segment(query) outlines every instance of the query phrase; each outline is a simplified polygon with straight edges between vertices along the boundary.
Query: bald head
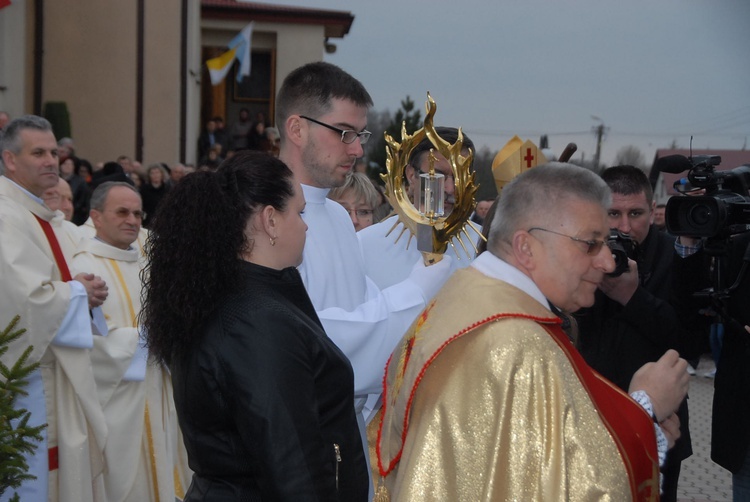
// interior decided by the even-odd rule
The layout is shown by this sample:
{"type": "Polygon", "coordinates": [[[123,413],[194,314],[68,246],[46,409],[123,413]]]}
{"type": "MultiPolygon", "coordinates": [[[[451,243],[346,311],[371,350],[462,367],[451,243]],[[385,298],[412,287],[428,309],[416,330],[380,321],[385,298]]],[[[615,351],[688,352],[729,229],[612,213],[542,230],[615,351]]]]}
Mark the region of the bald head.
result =
{"type": "Polygon", "coordinates": [[[69,184],[63,178],[59,178],[58,184],[44,191],[42,195],[42,198],[47,206],[54,211],[59,210],[63,213],[67,221],[71,221],[74,213],[73,198],[72,191],[69,184]]]}

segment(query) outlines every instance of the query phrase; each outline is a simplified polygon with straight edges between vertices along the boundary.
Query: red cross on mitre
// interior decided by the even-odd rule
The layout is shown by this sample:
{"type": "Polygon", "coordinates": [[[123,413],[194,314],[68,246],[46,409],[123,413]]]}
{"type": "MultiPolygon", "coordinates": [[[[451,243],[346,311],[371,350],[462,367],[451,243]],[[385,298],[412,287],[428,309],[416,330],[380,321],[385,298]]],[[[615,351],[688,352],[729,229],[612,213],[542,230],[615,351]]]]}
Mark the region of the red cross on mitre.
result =
{"type": "Polygon", "coordinates": [[[498,192],[500,192],[504,186],[519,174],[535,166],[547,163],[547,159],[544,155],[533,142],[529,140],[523,141],[518,136],[514,136],[497,154],[494,159],[492,165],[492,170],[498,192]]]}
{"type": "Polygon", "coordinates": [[[536,145],[528,139],[521,146],[519,150],[520,164],[522,171],[529,169],[547,161],[545,160],[540,162],[540,154],[536,145]]]}

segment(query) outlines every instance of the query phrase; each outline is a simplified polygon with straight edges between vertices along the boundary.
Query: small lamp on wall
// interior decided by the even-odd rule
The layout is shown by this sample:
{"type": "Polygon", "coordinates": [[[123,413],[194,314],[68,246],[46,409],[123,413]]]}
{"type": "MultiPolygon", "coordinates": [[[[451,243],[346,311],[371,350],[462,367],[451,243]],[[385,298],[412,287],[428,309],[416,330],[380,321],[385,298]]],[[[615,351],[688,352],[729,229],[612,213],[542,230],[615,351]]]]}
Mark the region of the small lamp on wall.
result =
{"type": "Polygon", "coordinates": [[[333,43],[329,42],[329,40],[327,36],[324,43],[325,52],[328,54],[333,54],[337,51],[337,46],[333,43]]]}

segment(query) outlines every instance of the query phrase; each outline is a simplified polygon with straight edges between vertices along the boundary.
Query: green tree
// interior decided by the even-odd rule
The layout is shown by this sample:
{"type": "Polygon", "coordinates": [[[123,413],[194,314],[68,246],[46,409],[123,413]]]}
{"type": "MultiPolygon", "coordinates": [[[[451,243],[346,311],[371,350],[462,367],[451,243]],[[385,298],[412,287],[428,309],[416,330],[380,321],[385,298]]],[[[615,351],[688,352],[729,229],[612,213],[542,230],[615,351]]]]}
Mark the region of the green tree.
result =
{"type": "MultiPolygon", "coordinates": [[[[0,361],[0,496],[9,488],[18,488],[24,480],[36,479],[28,471],[28,465],[23,455],[33,453],[42,439],[41,431],[47,426],[28,426],[30,414],[27,410],[13,407],[17,395],[28,395],[24,388],[31,373],[39,367],[39,363],[27,364],[33,347],[29,346],[10,368],[0,361]]],[[[7,352],[9,344],[20,337],[27,330],[23,329],[14,330],[21,317],[15,316],[11,322],[0,334],[0,358],[7,352]]],[[[18,500],[17,494],[10,500],[18,500]]]]}
{"type": "Polygon", "coordinates": [[[71,125],[70,114],[66,102],[51,101],[44,104],[43,115],[52,125],[55,136],[58,140],[67,137],[71,137],[71,125]]]}
{"type": "Polygon", "coordinates": [[[494,199],[497,195],[497,189],[492,171],[492,163],[498,152],[490,150],[487,146],[483,146],[478,152],[474,152],[474,157],[473,166],[475,173],[475,180],[478,185],[478,189],[475,197],[477,201],[494,199]]]}
{"type": "Polygon", "coordinates": [[[416,108],[413,100],[408,95],[401,103],[401,108],[397,111],[388,125],[386,126],[384,131],[373,131],[373,139],[376,139],[375,145],[368,157],[367,173],[369,177],[382,185],[383,183],[379,175],[386,173],[386,144],[383,132],[385,132],[398,141],[401,140],[402,123],[406,123],[406,130],[408,134],[412,134],[423,126],[420,110],[416,108]]]}
{"type": "Polygon", "coordinates": [[[612,165],[631,165],[639,168],[645,171],[646,161],[645,157],[643,154],[638,148],[632,145],[628,145],[619,149],[615,157],[614,164],[612,165]]]}

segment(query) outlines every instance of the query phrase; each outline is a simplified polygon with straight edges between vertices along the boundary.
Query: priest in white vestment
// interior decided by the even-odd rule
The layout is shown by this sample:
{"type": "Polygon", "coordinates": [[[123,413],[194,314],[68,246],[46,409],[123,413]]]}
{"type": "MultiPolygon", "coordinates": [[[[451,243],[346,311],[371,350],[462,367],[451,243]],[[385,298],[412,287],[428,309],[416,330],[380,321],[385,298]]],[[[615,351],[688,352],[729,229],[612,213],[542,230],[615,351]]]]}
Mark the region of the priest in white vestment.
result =
{"type": "Polygon", "coordinates": [[[78,226],[71,222],[73,211],[72,192],[68,183],[63,178],[59,178],[58,185],[48,189],[43,193],[42,198],[47,207],[57,212],[54,218],[58,219],[62,219],[60,226],[65,236],[70,242],[73,248],[77,249],[78,245],[85,235],[82,229],[78,226]]]}
{"type": "Polygon", "coordinates": [[[92,362],[99,401],[104,411],[109,433],[104,453],[108,469],[104,476],[107,501],[114,502],[172,501],[183,496],[191,475],[187,468],[185,450],[178,430],[170,376],[165,366],[147,363],[148,353],[138,326],[142,283],[140,274],[146,261],[134,243],[138,236],[143,215],[141,197],[131,184],[120,182],[108,182],[97,187],[91,198],[91,217],[96,230],[96,237],[83,240],[74,259],[74,265],[81,269],[93,270],[107,281],[111,293],[103,308],[108,328],[108,337],[95,339],[92,362]]]}
{"type": "Polygon", "coordinates": [[[14,364],[29,345],[34,346],[29,362],[41,362],[41,367],[31,374],[26,387],[27,396],[20,396],[13,405],[31,412],[30,425],[48,424],[41,442],[33,453],[26,456],[29,472],[36,478],[24,482],[18,490],[7,490],[1,500],[6,500],[17,492],[22,500],[85,502],[104,499],[102,477],[104,466],[102,453],[107,437],[105,420],[98,401],[90,360],[90,352],[94,337],[89,310],[102,304],[107,295],[106,284],[89,272],[71,276],[69,264],[74,252],[69,238],[61,231],[62,213],[49,210],[41,197],[45,190],[58,184],[57,143],[49,122],[37,116],[21,116],[6,127],[1,147],[4,174],[0,179],[0,294],[0,324],[4,329],[15,315],[21,316],[19,328],[26,328],[25,334],[10,345],[1,362],[9,366],[14,364]]]}
{"type": "Polygon", "coordinates": [[[366,276],[362,254],[351,220],[342,206],[325,196],[332,187],[341,186],[363,152],[362,145],[371,135],[366,129],[368,109],[373,102],[361,83],[336,66],[325,63],[312,63],[296,69],[285,79],[277,99],[277,122],[281,135],[280,159],[291,168],[304,193],[306,206],[303,216],[308,228],[300,273],[326,333],[350,359],[355,375],[355,400],[363,441],[366,446],[363,409],[368,395],[379,394],[386,361],[397,343],[412,321],[447,278],[450,266],[450,258],[426,268],[421,259],[415,262],[408,277],[389,288],[381,290],[366,276]]]}

